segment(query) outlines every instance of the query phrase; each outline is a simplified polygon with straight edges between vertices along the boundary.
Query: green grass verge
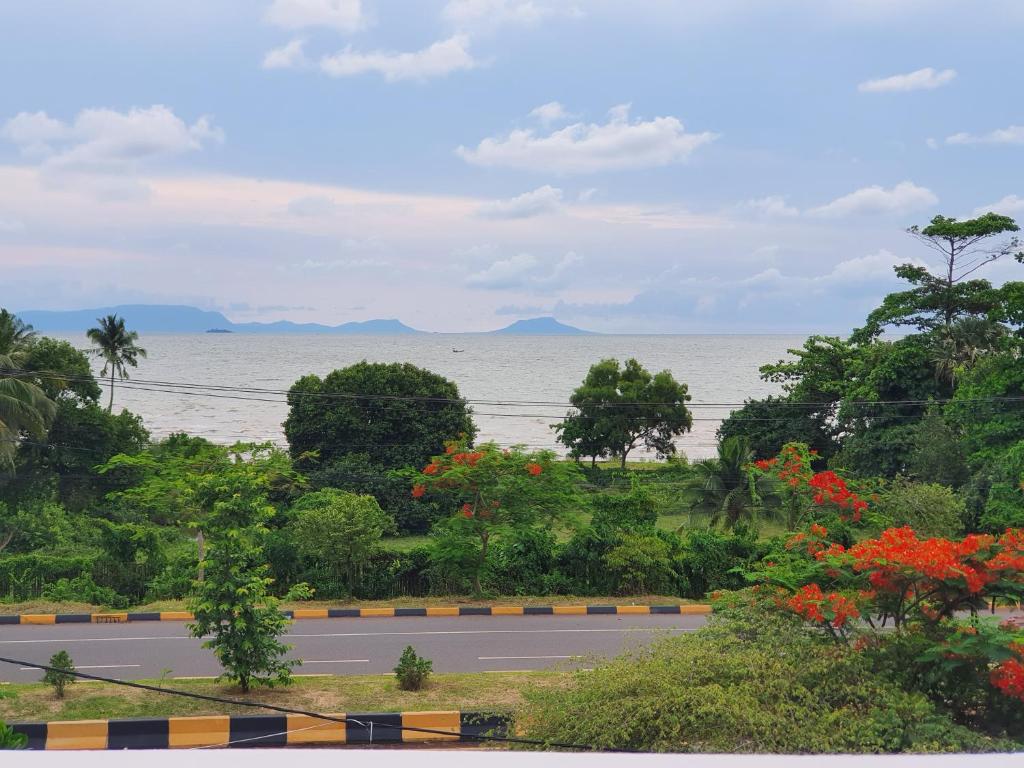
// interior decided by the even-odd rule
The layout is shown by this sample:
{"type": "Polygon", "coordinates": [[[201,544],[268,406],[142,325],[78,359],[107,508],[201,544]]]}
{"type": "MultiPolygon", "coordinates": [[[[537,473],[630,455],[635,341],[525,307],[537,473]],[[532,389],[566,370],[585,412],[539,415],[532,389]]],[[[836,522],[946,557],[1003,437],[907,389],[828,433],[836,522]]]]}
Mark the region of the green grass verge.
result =
{"type": "MultiPolygon", "coordinates": [[[[392,676],[298,677],[291,687],[255,690],[243,696],[237,688],[207,680],[182,680],[144,681],[177,690],[258,701],[270,704],[329,713],[447,710],[514,711],[522,701],[524,690],[537,687],[551,688],[567,686],[572,678],[569,672],[524,671],[514,672],[439,674],[431,676],[427,688],[418,692],[401,691],[392,676]]],[[[48,684],[0,684],[0,719],[10,722],[205,715],[212,714],[259,714],[259,710],[133,689],[102,683],[78,682],[67,687],[65,699],[58,699],[48,684]]]]}

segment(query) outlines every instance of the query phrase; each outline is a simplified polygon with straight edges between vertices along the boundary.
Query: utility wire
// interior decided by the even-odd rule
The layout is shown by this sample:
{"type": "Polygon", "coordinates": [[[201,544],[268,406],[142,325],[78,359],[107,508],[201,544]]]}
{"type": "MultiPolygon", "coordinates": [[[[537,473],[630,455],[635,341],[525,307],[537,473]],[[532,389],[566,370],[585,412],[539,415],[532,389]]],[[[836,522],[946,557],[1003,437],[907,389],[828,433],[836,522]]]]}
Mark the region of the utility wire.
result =
{"type": "MultiPolygon", "coordinates": [[[[0,657],[0,662],[73,676],[79,678],[152,692],[241,707],[267,710],[285,714],[299,715],[335,723],[350,724],[370,729],[374,727],[396,729],[413,732],[448,736],[457,735],[445,730],[414,726],[397,725],[324,714],[312,711],[248,700],[223,697],[129,681],[89,674],[76,670],[63,669],[37,663],[4,657],[0,657]]],[[[467,739],[579,750],[598,751],[601,749],[590,745],[553,742],[517,737],[478,734],[459,737],[467,739]]]]}

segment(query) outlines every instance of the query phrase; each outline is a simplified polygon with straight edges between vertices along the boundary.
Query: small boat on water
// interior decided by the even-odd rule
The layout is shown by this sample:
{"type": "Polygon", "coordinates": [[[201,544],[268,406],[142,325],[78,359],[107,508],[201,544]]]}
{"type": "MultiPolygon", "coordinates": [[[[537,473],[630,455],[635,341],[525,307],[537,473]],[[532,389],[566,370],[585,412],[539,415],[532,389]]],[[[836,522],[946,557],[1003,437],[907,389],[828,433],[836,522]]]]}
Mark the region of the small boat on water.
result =
{"type": "Polygon", "coordinates": [[[464,349],[460,349],[452,348],[452,352],[455,353],[460,353],[465,351],[464,349]]]}

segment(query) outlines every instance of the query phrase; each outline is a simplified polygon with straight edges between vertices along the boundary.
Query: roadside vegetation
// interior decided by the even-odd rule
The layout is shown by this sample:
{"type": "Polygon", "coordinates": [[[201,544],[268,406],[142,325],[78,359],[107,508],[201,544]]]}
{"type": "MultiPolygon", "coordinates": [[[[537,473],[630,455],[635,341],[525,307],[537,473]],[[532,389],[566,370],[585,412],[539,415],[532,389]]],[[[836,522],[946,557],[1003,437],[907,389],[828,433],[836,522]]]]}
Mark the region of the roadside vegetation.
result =
{"type": "MultiPolygon", "coordinates": [[[[963,621],[963,615],[1024,600],[1024,281],[994,286],[978,272],[996,259],[1024,261],[1012,218],[990,214],[962,222],[940,216],[909,232],[940,257],[934,270],[910,263],[895,269],[907,289],[888,296],[849,337],[812,336],[787,359],[762,366],[761,375],[781,392],[738,408],[720,426],[717,456],[690,464],[672,441],[692,427],[689,389],[667,372],[648,372],[639,361],[598,360],[569,400],[572,406],[553,430],[569,456],[478,441],[471,408],[452,381],[408,364],[363,364],[297,381],[288,394],[287,449],[254,444],[218,445],[184,433],[152,440],[139,416],[100,405],[101,391],[83,354],[68,343],[40,337],[7,311],[0,314],[0,596],[12,612],[27,604],[125,606],[187,603],[196,614],[195,632],[217,628],[212,644],[230,681],[242,687],[292,683],[279,606],[366,601],[497,601],[588,599],[622,603],[650,594],[699,601],[714,595],[725,612],[708,630],[575,678],[572,686],[531,699],[524,724],[542,738],[646,749],[763,751],[875,751],[999,749],[1024,730],[1024,636],[1016,625],[963,621]],[[662,460],[642,467],[627,461],[641,448],[662,460]],[[622,701],[635,707],[636,717],[611,717],[622,701]]],[[[144,353],[120,318],[105,318],[93,338],[113,380],[144,353]]]]}

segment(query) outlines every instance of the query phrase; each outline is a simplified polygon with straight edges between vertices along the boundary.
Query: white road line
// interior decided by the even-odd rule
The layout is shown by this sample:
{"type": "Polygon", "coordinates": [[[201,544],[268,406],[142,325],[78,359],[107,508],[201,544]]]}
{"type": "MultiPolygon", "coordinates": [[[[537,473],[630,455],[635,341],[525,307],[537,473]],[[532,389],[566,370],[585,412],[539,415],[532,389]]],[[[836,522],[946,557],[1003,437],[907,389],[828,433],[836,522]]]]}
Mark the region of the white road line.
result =
{"type": "MultiPolygon", "coordinates": [[[[120,665],[75,665],[75,669],[79,670],[102,669],[137,668],[138,668],[142,665],[136,664],[122,664],[120,665]]],[[[41,671],[36,667],[20,667],[20,671],[30,671],[34,670],[41,671]]]]}
{"type": "MultiPolygon", "coordinates": [[[[698,628],[662,627],[633,627],[631,628],[596,628],[511,630],[507,629],[485,630],[454,630],[407,632],[342,633],[290,634],[285,637],[298,638],[320,638],[407,636],[426,636],[512,634],[565,634],[588,633],[662,633],[695,632],[698,628]]],[[[185,640],[194,642],[198,639],[187,636],[152,636],[148,637],[115,637],[0,640],[0,645],[13,644],[115,642],[137,642],[159,640],[185,640]]]]}
{"type": "Polygon", "coordinates": [[[304,660],[302,660],[302,665],[315,664],[330,664],[353,663],[369,663],[369,659],[357,659],[335,660],[304,660]]]}
{"type": "Polygon", "coordinates": [[[548,659],[569,659],[574,658],[573,656],[561,655],[537,655],[533,656],[490,656],[476,657],[480,660],[525,660],[548,659]]]}

